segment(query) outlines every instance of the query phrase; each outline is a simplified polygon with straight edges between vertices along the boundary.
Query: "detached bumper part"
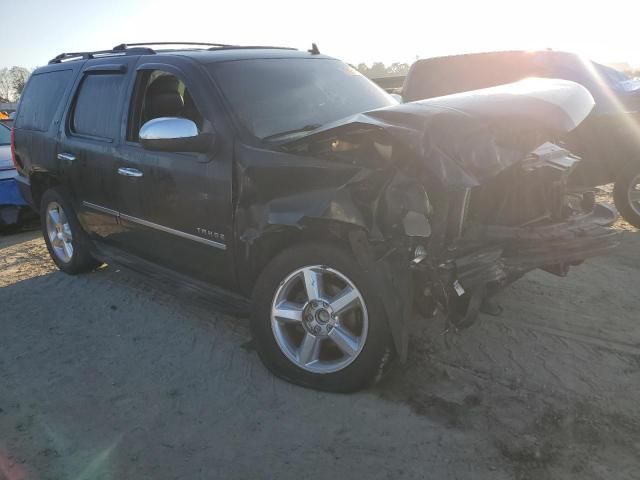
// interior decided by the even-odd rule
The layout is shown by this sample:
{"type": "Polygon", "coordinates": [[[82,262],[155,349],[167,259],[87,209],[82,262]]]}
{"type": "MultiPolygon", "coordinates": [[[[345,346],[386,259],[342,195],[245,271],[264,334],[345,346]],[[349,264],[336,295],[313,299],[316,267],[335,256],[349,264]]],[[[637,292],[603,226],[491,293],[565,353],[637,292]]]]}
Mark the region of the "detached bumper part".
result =
{"type": "Polygon", "coordinates": [[[563,223],[534,227],[515,227],[489,226],[480,233],[465,237],[459,251],[468,252],[457,257],[447,272],[441,272],[441,279],[448,287],[440,299],[440,303],[446,306],[446,313],[451,323],[461,329],[472,325],[485,300],[526,273],[538,268],[564,277],[571,265],[577,265],[587,258],[604,254],[619,245],[620,233],[608,228],[618,218],[614,208],[607,205],[597,203],[593,212],[563,223]],[[473,250],[471,246],[478,243],[492,246],[473,250]]]}
{"type": "Polygon", "coordinates": [[[542,266],[547,267],[555,265],[570,265],[588,258],[604,254],[616,247],[619,243],[620,233],[608,228],[615,220],[618,215],[613,208],[602,204],[597,204],[593,212],[571,222],[528,229],[514,229],[510,232],[499,226],[493,233],[498,237],[514,237],[505,249],[503,258],[505,270],[511,275],[525,273],[531,270],[542,266]]]}

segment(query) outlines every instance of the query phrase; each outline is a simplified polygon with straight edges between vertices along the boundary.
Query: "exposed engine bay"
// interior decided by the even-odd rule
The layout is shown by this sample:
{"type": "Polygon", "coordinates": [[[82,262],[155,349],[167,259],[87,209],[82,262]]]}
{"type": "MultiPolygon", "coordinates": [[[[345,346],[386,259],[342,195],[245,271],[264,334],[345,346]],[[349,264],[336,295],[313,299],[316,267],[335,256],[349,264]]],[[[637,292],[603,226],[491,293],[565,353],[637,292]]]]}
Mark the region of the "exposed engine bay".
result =
{"type": "Polygon", "coordinates": [[[434,201],[435,208],[431,220],[438,222],[437,215],[446,216],[444,231],[449,235],[441,244],[446,246],[435,265],[427,258],[413,263],[418,285],[430,285],[421,292],[416,292],[418,305],[424,314],[437,305],[446,312],[451,323],[458,328],[470,327],[482,308],[487,313],[498,313],[499,307],[490,301],[491,295],[532,269],[541,268],[555,275],[566,276],[571,265],[578,265],[586,258],[602,253],[617,244],[617,234],[607,228],[616,218],[615,210],[607,206],[596,204],[594,191],[572,191],[567,188],[568,177],[580,160],[562,148],[546,142],[529,155],[522,163],[512,166],[482,186],[464,190],[445,200],[434,201]],[[439,206],[448,203],[447,214],[439,206]],[[422,293],[428,300],[419,298],[422,293]]]}

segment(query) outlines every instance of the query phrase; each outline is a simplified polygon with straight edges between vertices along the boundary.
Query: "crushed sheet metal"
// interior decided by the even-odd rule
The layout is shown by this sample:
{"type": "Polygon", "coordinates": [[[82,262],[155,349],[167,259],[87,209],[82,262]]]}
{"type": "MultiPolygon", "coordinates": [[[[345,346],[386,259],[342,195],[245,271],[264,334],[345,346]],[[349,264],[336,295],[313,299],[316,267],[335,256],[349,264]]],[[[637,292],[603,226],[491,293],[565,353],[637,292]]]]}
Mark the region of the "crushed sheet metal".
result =
{"type": "Polygon", "coordinates": [[[291,148],[355,129],[383,130],[396,142],[408,148],[423,161],[428,169],[443,185],[471,187],[479,185],[520,161],[531,151],[554,135],[561,136],[575,129],[594,107],[594,99],[585,88],[574,82],[549,79],[537,79],[517,82],[503,86],[392,106],[352,116],[327,125],[284,145],[291,148]]]}

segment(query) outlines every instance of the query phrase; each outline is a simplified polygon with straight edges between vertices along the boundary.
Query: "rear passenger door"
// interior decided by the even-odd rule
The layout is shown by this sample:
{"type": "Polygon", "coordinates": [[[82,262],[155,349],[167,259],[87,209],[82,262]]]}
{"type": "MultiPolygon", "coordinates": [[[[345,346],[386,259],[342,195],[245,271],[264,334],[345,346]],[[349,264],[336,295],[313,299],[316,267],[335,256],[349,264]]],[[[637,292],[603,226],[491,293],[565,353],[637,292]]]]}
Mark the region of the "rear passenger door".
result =
{"type": "Polygon", "coordinates": [[[65,177],[68,182],[75,208],[82,225],[92,238],[112,243],[118,233],[116,184],[117,168],[116,164],[122,113],[124,108],[128,79],[127,74],[134,65],[135,58],[112,58],[87,62],[77,81],[74,94],[70,100],[61,130],[57,155],[61,165],[66,171],[65,177]]]}

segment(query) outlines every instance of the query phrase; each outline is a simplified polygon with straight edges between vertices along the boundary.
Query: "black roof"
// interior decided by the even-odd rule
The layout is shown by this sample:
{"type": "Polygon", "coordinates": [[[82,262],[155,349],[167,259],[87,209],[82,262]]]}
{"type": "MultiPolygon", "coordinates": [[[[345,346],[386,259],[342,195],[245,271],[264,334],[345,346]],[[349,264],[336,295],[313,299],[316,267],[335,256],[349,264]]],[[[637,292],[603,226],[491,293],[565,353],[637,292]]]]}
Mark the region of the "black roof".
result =
{"type": "Polygon", "coordinates": [[[60,54],[49,61],[49,64],[57,64],[75,60],[105,58],[115,56],[148,55],[176,55],[189,57],[201,63],[212,63],[218,61],[264,58],[295,58],[312,57],[330,58],[319,54],[315,46],[309,51],[300,51],[296,49],[285,47],[259,46],[248,46],[192,42],[157,42],[153,43],[120,44],[110,50],[104,50],[80,52],[68,52],[60,54]],[[152,49],[151,46],[160,46],[160,49],[152,49]]]}
{"type": "Polygon", "coordinates": [[[248,59],[291,58],[332,58],[327,56],[319,54],[313,54],[303,51],[288,49],[244,47],[233,49],[199,50],[183,50],[161,51],[157,54],[168,54],[188,57],[205,64],[221,61],[228,61],[248,59]]]}

